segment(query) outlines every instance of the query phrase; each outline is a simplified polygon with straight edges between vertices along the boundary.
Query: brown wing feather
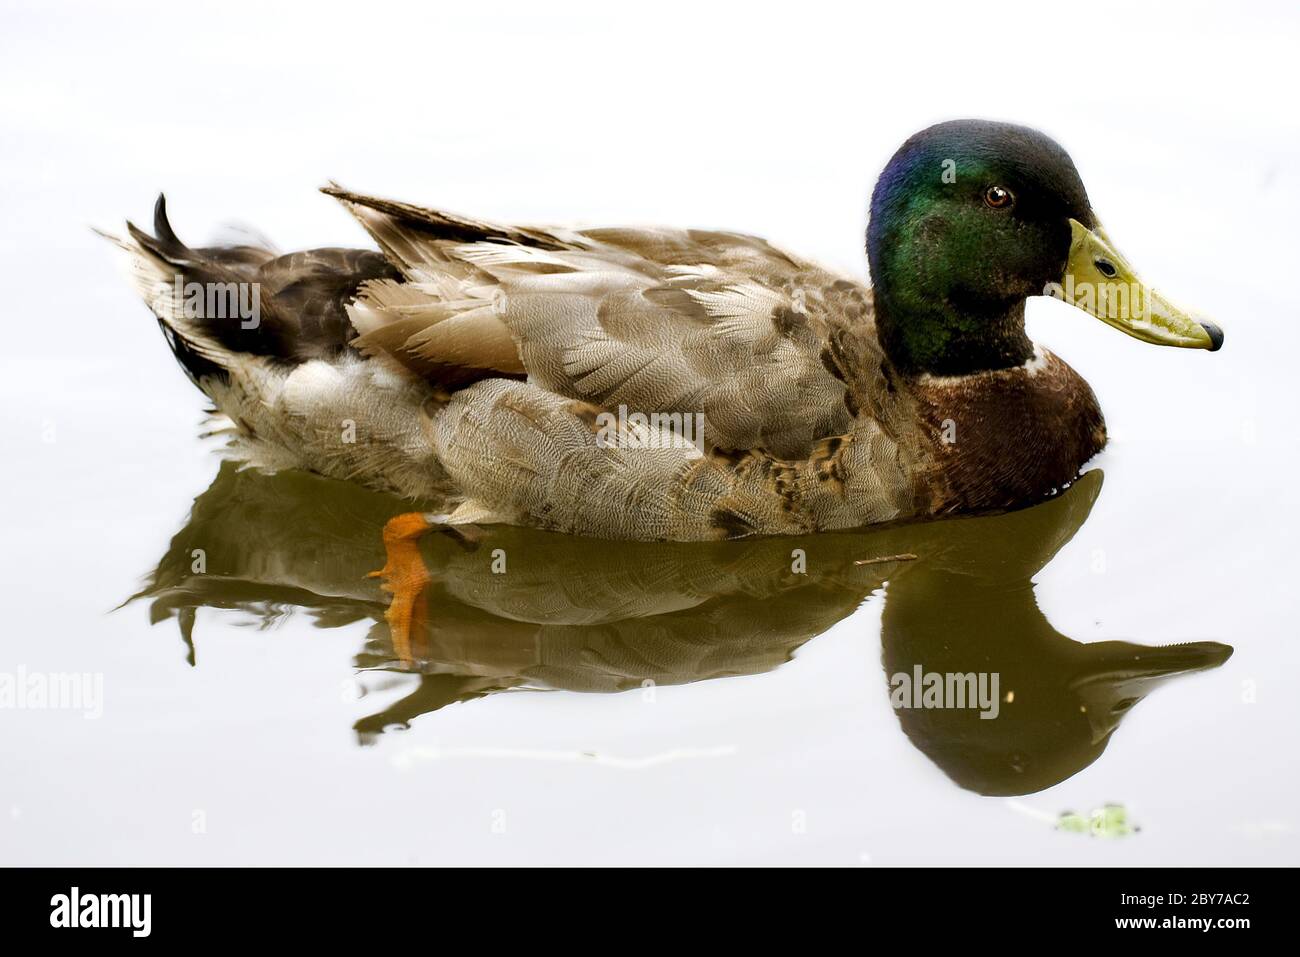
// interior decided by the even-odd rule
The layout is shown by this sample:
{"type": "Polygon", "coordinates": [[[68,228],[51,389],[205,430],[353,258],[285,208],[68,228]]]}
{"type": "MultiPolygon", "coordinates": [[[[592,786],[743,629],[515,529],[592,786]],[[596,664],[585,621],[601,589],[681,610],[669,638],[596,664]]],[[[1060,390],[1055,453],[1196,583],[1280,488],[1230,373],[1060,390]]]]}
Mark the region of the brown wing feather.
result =
{"type": "Polygon", "coordinates": [[[527,376],[543,389],[613,411],[703,413],[706,441],[712,448],[764,448],[783,458],[805,456],[817,440],[846,431],[863,402],[853,402],[843,376],[825,359],[832,330],[849,323],[870,324],[869,294],[858,284],[842,280],[755,237],[717,231],[607,228],[581,231],[499,226],[329,187],[325,191],[343,201],[401,270],[406,284],[369,283],[352,313],[365,348],[380,348],[422,375],[443,376],[446,367],[527,376]],[[374,330],[387,324],[395,328],[380,336],[374,330]],[[843,295],[845,285],[856,291],[856,298],[843,295]]]}

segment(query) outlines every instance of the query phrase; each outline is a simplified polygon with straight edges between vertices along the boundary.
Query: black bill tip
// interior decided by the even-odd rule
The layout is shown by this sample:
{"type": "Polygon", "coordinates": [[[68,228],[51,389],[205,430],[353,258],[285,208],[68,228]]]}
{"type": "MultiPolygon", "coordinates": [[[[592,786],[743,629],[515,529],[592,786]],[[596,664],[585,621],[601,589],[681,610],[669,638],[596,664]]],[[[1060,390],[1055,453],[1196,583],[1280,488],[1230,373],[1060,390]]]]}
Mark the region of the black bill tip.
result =
{"type": "Polygon", "coordinates": [[[1211,340],[1211,345],[1209,351],[1217,351],[1222,347],[1224,339],[1224,335],[1222,331],[1216,324],[1206,321],[1200,321],[1199,323],[1211,340]]]}

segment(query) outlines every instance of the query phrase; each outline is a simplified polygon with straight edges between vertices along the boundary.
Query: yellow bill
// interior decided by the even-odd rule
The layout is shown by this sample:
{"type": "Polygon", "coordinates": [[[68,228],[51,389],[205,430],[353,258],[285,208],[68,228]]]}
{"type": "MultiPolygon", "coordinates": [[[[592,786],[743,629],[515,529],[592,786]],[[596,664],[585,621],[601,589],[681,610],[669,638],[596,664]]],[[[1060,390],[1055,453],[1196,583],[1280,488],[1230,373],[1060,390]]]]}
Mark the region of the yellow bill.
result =
{"type": "Polygon", "coordinates": [[[1062,299],[1133,337],[1159,345],[1216,350],[1222,346],[1223,334],[1216,324],[1194,317],[1170,302],[1140,280],[1125,258],[1117,251],[1102,228],[1090,229],[1071,218],[1072,240],[1064,277],[1060,284],[1050,284],[1047,294],[1062,299]]]}

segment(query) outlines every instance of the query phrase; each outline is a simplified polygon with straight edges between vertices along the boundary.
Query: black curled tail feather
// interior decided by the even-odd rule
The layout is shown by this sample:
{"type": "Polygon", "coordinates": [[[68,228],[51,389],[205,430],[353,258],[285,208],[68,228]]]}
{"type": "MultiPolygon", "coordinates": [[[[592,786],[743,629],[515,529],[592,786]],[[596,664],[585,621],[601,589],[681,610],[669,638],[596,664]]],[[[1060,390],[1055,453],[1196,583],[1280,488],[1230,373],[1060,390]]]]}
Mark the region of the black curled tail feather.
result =
{"type": "Polygon", "coordinates": [[[169,248],[182,252],[189,253],[188,248],[177,237],[167,217],[165,194],[160,192],[155,203],[153,220],[155,233],[160,244],[164,244],[169,248]]]}
{"type": "Polygon", "coordinates": [[[155,203],[153,221],[153,225],[156,236],[151,235],[128,221],[127,228],[130,236],[140,245],[169,264],[178,267],[195,267],[195,253],[177,237],[167,217],[165,195],[160,192],[155,203]]]}
{"type": "Polygon", "coordinates": [[[225,385],[230,383],[230,366],[242,356],[255,356],[274,362],[282,359],[282,323],[277,321],[272,295],[262,296],[264,284],[259,268],[276,258],[273,251],[246,246],[190,247],[179,238],[168,219],[165,195],[160,193],[154,206],[153,236],[128,221],[128,233],[144,257],[152,261],[154,271],[166,279],[166,287],[160,290],[154,310],[171,351],[191,381],[207,394],[202,380],[212,378],[225,385]],[[188,308],[192,295],[199,296],[198,316],[188,308]],[[209,310],[215,302],[218,311],[209,310]]]}
{"type": "Polygon", "coordinates": [[[168,219],[165,196],[160,193],[154,207],[153,235],[128,222],[130,242],[119,242],[144,268],[150,286],[140,290],[153,307],[176,359],[194,382],[212,376],[228,380],[230,364],[254,357],[262,363],[289,366],[316,359],[333,361],[348,353],[357,354],[351,344],[356,335],[347,311],[363,284],[373,281],[402,282],[402,274],[378,251],[340,248],[313,249],[282,255],[265,248],[246,245],[190,247],[179,238],[168,219]],[[186,304],[191,291],[213,291],[211,284],[237,291],[240,315],[221,314],[196,318],[186,304]],[[256,317],[243,316],[243,306],[256,304],[256,317]],[[203,290],[191,290],[196,282],[203,290]]]}
{"type": "Polygon", "coordinates": [[[184,244],[175,233],[167,217],[165,195],[160,193],[155,203],[153,222],[154,236],[127,221],[127,231],[136,248],[135,255],[151,264],[150,273],[157,278],[158,285],[151,292],[150,303],[168,346],[187,377],[202,391],[208,394],[202,380],[211,379],[224,384],[229,384],[230,373],[220,360],[219,350],[214,350],[208,339],[216,340],[194,322],[181,322],[177,316],[177,305],[172,287],[174,283],[205,282],[224,277],[215,276],[201,255],[184,244]]]}

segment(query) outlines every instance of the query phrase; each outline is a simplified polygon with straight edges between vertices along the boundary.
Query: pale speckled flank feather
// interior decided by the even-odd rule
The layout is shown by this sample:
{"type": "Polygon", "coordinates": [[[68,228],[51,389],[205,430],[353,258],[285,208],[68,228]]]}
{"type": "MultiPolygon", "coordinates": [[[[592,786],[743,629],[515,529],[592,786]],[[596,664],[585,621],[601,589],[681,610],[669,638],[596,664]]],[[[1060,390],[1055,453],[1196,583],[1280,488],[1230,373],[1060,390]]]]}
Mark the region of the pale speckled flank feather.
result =
{"type": "Polygon", "coordinates": [[[860,418],[848,436],[824,441],[804,460],[783,460],[757,449],[729,456],[720,452],[702,456],[690,449],[641,449],[600,447],[595,440],[597,407],[562,397],[529,383],[490,379],[458,392],[432,423],[437,457],[457,484],[472,496],[463,512],[453,515],[453,521],[502,521],[599,537],[684,541],[853,527],[892,520],[909,513],[914,501],[905,452],[874,423],[860,418]]]}

